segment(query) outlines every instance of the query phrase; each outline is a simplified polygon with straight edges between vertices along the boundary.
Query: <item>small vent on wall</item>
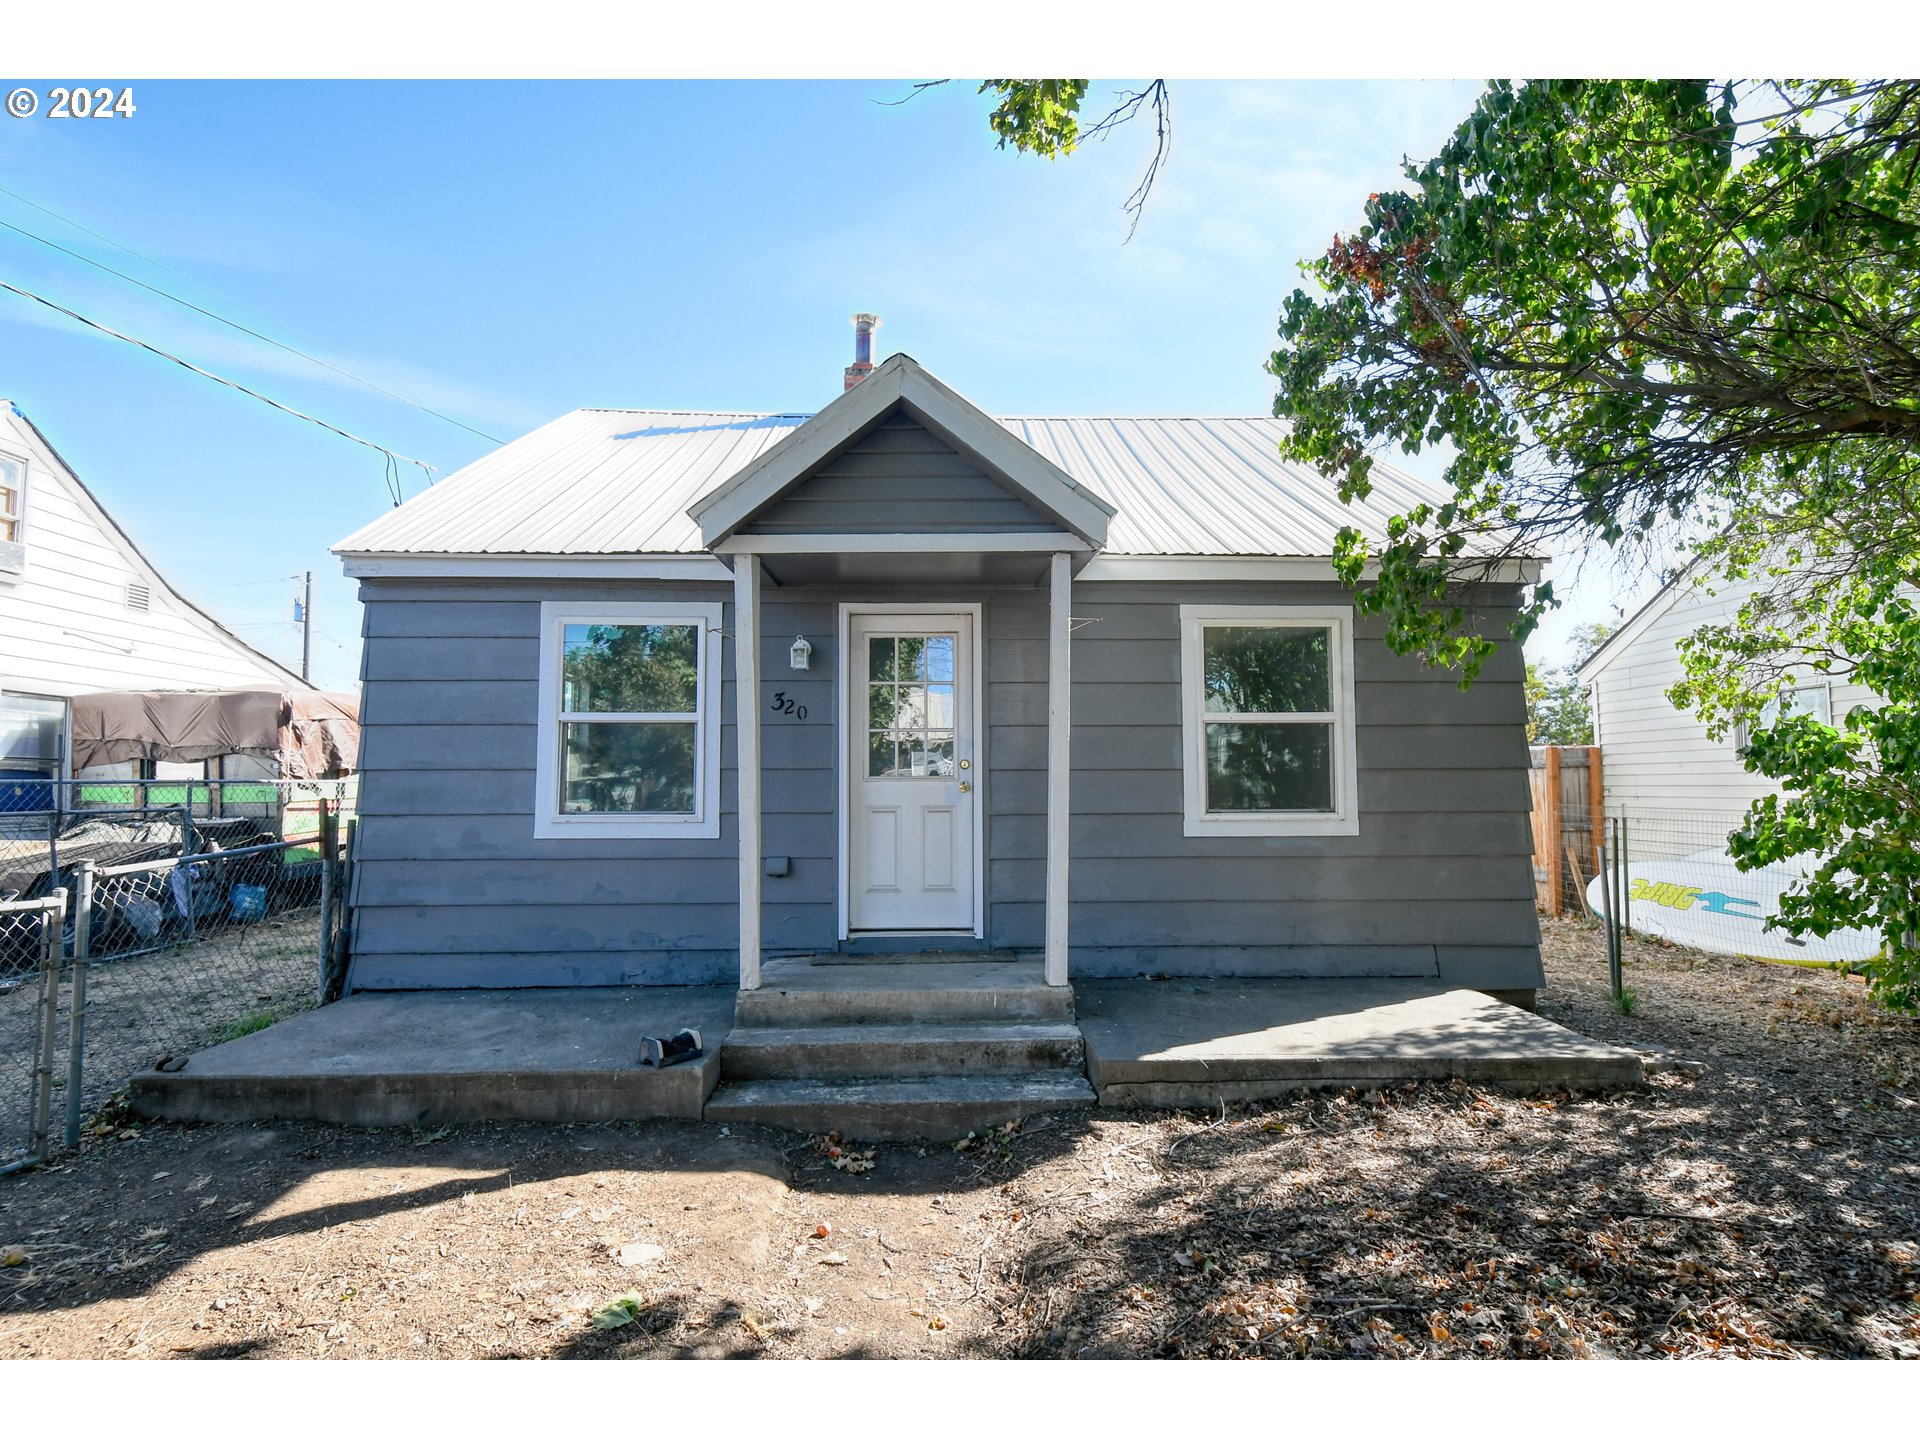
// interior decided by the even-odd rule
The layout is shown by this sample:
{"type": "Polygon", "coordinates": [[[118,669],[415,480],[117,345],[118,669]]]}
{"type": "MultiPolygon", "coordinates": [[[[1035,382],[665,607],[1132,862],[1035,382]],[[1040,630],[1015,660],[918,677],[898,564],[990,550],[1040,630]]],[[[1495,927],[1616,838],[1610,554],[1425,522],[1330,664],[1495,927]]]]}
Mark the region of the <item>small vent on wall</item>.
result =
{"type": "Polygon", "coordinates": [[[129,582],[126,587],[126,606],[129,610],[147,612],[150,608],[150,588],[147,584],[138,582],[129,582]]]}

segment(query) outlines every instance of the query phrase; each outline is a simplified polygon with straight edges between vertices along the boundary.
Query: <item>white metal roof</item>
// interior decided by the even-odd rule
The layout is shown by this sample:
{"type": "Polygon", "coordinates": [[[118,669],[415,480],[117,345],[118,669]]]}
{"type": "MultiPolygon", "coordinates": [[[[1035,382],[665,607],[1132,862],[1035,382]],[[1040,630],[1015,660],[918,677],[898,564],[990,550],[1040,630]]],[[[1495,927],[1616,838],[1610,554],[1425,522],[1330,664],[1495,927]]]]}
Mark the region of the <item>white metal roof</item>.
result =
{"type": "MultiPolygon", "coordinates": [[[[660,555],[705,553],[688,508],[811,417],[797,414],[584,409],[567,414],[474,462],[336,544],[346,554],[445,555],[660,555]]],[[[1371,470],[1372,495],[1350,507],[1339,499],[1335,482],[1311,468],[1283,461],[1277,448],[1286,424],[1271,417],[1005,417],[998,423],[1114,508],[1105,555],[1327,557],[1339,528],[1350,523],[1372,538],[1383,536],[1386,518],[1445,496],[1434,487],[1379,462],[1371,470]]]]}

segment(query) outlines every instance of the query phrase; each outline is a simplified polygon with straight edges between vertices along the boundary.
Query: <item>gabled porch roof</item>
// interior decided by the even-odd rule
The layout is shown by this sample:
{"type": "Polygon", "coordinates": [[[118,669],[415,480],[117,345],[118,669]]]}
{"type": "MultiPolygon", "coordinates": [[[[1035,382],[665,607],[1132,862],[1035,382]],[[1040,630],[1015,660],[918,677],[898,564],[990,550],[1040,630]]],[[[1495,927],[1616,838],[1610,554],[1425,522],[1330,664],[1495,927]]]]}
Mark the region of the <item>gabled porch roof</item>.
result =
{"type": "MultiPolygon", "coordinates": [[[[908,356],[896,353],[871,374],[688,508],[707,549],[796,549],[794,541],[776,545],[737,543],[741,530],[893,414],[904,412],[1074,541],[1070,549],[1103,549],[1114,507],[934,377],[908,356]]],[[[1017,547],[1012,539],[945,535],[948,549],[1017,547]],[[969,546],[966,542],[977,537],[985,543],[969,546]]],[[[1063,548],[1059,537],[1044,548],[1063,548]]]]}

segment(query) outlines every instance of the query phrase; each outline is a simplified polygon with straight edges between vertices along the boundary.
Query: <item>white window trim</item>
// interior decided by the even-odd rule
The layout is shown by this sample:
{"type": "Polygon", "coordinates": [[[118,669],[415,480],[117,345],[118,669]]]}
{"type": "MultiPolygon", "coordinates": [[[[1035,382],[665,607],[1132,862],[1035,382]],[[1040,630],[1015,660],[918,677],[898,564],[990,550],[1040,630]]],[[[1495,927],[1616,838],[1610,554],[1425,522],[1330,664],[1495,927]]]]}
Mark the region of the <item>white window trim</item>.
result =
{"type": "Polygon", "coordinates": [[[716,839],[720,833],[720,634],[723,611],[720,603],[576,602],[542,602],[540,621],[538,748],[536,767],[534,830],[535,838],[656,838],[716,839]],[[559,807],[562,732],[560,708],[565,626],[588,624],[688,624],[699,625],[700,639],[696,708],[696,804],[692,815],[564,814],[559,807]]]}
{"type": "Polygon", "coordinates": [[[0,574],[14,575],[18,573],[24,555],[27,529],[26,512],[33,466],[31,456],[0,445],[0,456],[20,466],[20,473],[17,487],[7,487],[17,491],[12,512],[0,516],[13,522],[14,537],[10,540],[0,533],[0,574]]]}
{"type": "Polygon", "coordinates": [[[1359,834],[1359,822],[1352,614],[1351,607],[1184,605],[1180,606],[1184,834],[1189,837],[1259,836],[1330,836],[1359,834]],[[1206,808],[1206,777],[1203,630],[1227,625],[1288,627],[1325,626],[1333,632],[1329,652],[1332,700],[1334,809],[1330,812],[1209,812],[1206,808]]]}

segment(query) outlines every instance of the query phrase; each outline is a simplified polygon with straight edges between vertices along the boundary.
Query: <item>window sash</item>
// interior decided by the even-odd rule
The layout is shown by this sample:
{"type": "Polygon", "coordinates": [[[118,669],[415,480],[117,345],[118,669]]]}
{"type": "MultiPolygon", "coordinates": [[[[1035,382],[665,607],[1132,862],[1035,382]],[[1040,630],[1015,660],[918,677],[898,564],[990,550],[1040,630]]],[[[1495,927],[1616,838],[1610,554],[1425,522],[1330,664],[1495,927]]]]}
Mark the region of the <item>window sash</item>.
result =
{"type": "Polygon", "coordinates": [[[1358,789],[1353,680],[1351,610],[1331,607],[1185,605],[1181,607],[1184,828],[1187,836],[1358,834],[1358,789]],[[1214,774],[1208,737],[1210,726],[1294,725],[1325,727],[1328,735],[1330,803],[1325,807],[1286,809],[1215,809],[1212,803],[1214,774]],[[1294,711],[1241,711],[1208,709],[1207,645],[1210,631],[1258,629],[1322,630],[1327,636],[1328,695],[1332,708],[1294,711]]]}
{"type": "Polygon", "coordinates": [[[593,837],[632,838],[717,838],[719,833],[720,719],[719,647],[713,641],[722,619],[721,604],[620,602],[580,605],[549,601],[542,604],[539,735],[540,747],[536,777],[535,838],[593,837]],[[566,631],[570,626],[683,627],[693,625],[698,632],[695,706],[692,710],[616,712],[561,709],[565,695],[566,631]],[[633,726],[648,725],[686,725],[693,730],[693,810],[568,810],[568,733],[574,726],[633,726]]]}

